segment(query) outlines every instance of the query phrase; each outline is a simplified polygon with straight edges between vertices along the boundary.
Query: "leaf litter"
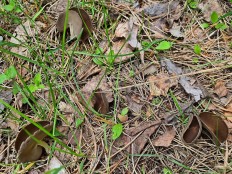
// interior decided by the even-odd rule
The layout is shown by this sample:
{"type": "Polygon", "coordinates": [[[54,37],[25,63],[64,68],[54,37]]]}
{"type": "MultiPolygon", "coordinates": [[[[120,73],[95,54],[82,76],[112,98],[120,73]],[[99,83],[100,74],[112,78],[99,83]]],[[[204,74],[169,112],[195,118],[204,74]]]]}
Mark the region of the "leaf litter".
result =
{"type": "MultiPolygon", "coordinates": [[[[212,72],[204,80],[205,72],[196,77],[184,70],[186,66],[193,71],[202,66],[211,67],[220,67],[214,63],[215,54],[228,37],[227,32],[220,32],[216,35],[213,28],[204,31],[197,25],[209,20],[213,11],[217,11],[220,16],[224,10],[220,6],[225,2],[211,1],[203,1],[198,7],[201,11],[189,8],[189,4],[183,4],[179,1],[161,2],[138,2],[139,6],[128,2],[126,7],[124,1],[118,4],[113,1],[109,10],[114,12],[111,19],[105,19],[100,10],[98,11],[99,3],[95,3],[94,9],[89,9],[91,4],[81,5],[93,20],[97,30],[93,30],[93,36],[74,50],[73,58],[76,67],[78,83],[85,99],[91,103],[84,102],[77,89],[68,85],[74,82],[64,78],[62,88],[67,90],[71,101],[86,117],[81,119],[69,103],[64,100],[60,95],[55,95],[58,109],[57,128],[62,135],[56,136],[76,151],[83,151],[87,157],[78,158],[73,155],[55,150],[52,160],[57,156],[55,167],[64,166],[65,173],[73,173],[80,172],[82,167],[89,172],[107,173],[104,168],[106,161],[109,166],[107,170],[111,173],[139,173],[142,167],[147,173],[152,172],[160,173],[167,165],[179,172],[185,173],[184,169],[168,160],[151,159],[145,156],[136,158],[132,156],[155,153],[164,154],[177,160],[185,165],[205,173],[206,168],[214,170],[214,165],[210,164],[206,159],[213,156],[216,161],[223,161],[224,157],[223,151],[214,153],[216,147],[208,143],[196,144],[191,148],[184,146],[181,141],[171,142],[185,124],[185,120],[181,120],[182,112],[184,116],[204,108],[210,110],[209,106],[203,106],[202,102],[206,103],[208,99],[216,111],[224,113],[228,125],[230,124],[231,104],[230,97],[231,89],[224,79],[230,79],[228,71],[223,72],[225,76],[221,83],[219,74],[212,72]],[[84,55],[86,50],[90,53],[95,52],[95,45],[101,40],[108,40],[101,54],[108,56],[113,52],[116,57],[115,64],[108,69],[104,75],[100,73],[104,68],[92,62],[92,56],[84,55]],[[165,43],[171,43],[169,50],[156,52],[157,44],[153,45],[144,51],[140,51],[144,48],[143,41],[153,41],[157,38],[165,39],[165,43]],[[124,129],[122,135],[115,140],[112,151],[115,151],[109,155],[112,139],[109,128],[118,123],[124,129]],[[198,62],[193,63],[194,53],[187,47],[193,43],[203,42],[207,47],[202,48],[202,54],[197,56],[198,62]],[[129,108],[128,119],[120,123],[117,116],[125,106],[129,108]],[[209,95],[206,101],[204,99],[204,92],[199,81],[209,88],[213,88],[210,92],[218,95],[209,95]],[[193,165],[181,159],[182,154],[188,157],[190,153],[198,161],[193,165]],[[97,112],[108,115],[100,117],[86,110],[89,103],[97,112]],[[189,110],[182,109],[182,104],[190,100],[190,95],[194,102],[189,110]],[[129,156],[127,168],[125,170],[125,156],[122,149],[134,155],[129,156]],[[102,29],[106,23],[110,34],[107,39],[102,29]],[[176,98],[175,102],[167,94],[171,88],[176,98]],[[115,156],[120,154],[124,157],[115,163],[115,156]],[[139,50],[141,61],[135,60],[137,50],[139,50]],[[117,82],[129,85],[121,87],[114,87],[117,82]],[[215,87],[208,81],[217,79],[215,87]],[[170,116],[169,122],[163,122],[163,118],[170,116]],[[194,18],[197,17],[197,23],[191,23],[194,18]],[[116,74],[122,70],[126,70],[124,74],[116,74]],[[165,60],[159,57],[170,57],[165,60]],[[157,128],[165,128],[163,132],[157,128]],[[152,142],[154,149],[148,144],[152,142]],[[112,47],[108,48],[111,42],[112,47]],[[163,67],[159,66],[160,61],[163,67]],[[217,47],[213,45],[217,42],[217,47]],[[182,68],[178,67],[181,63],[182,68]],[[122,58],[123,62],[119,63],[122,58]],[[205,153],[205,151],[213,153],[205,153]],[[181,87],[178,86],[178,81],[181,87]]],[[[51,31],[54,20],[67,9],[68,0],[60,0],[55,2],[44,3],[46,7],[40,15],[48,14],[49,22],[53,20],[48,31],[44,32],[44,24],[40,30],[30,23],[25,23],[26,31],[29,31],[29,37],[23,32],[17,36],[25,45],[19,45],[20,50],[14,51],[33,60],[27,49],[29,39],[41,38],[42,45],[51,31]]],[[[46,49],[54,54],[54,65],[48,65],[51,71],[54,66],[57,71],[64,67],[67,74],[72,74],[67,70],[68,66],[62,67],[61,54],[56,50],[60,47],[59,35],[55,33],[46,44],[46,49]]],[[[53,119],[53,113],[57,111],[47,107],[52,103],[51,97],[47,97],[35,92],[36,97],[41,99],[38,103],[48,115],[47,119],[53,119]]],[[[19,102],[12,96],[15,106],[33,120],[38,120],[31,110],[25,110],[24,106],[30,107],[19,102]]],[[[28,66],[26,74],[30,74],[40,70],[43,76],[44,71],[33,65],[28,66]]],[[[17,156],[10,154],[12,149],[8,149],[5,161],[13,160],[17,156]]],[[[225,55],[226,59],[230,52],[225,46],[220,51],[220,55],[224,55],[224,50],[228,51],[225,55]]],[[[80,33],[71,29],[71,38],[76,37],[80,33]]],[[[2,133],[0,137],[6,145],[6,133],[2,133]]],[[[38,54],[43,62],[46,57],[46,50],[44,55],[38,54]]],[[[69,59],[64,51],[64,60],[69,63],[69,59]]],[[[229,131],[228,142],[232,139],[230,126],[229,131]]],[[[19,116],[15,116],[24,124],[25,120],[19,116]]],[[[65,49],[74,48],[69,43],[65,49]]],[[[6,124],[3,129],[14,127],[6,124]]],[[[11,58],[14,63],[20,59],[11,58]]],[[[56,78],[53,73],[51,83],[56,78]]],[[[7,87],[11,87],[12,83],[6,83],[7,87]]],[[[1,112],[5,114],[9,110],[5,109],[1,112]]],[[[222,143],[222,148],[226,147],[226,143],[222,143]]],[[[56,148],[64,149],[59,144],[56,148]]],[[[43,20],[37,18],[35,23],[43,20]]],[[[4,123],[7,119],[3,115],[4,123]]],[[[203,137],[200,141],[207,141],[203,137]]],[[[47,160],[42,160],[38,165],[47,160]]],[[[179,141],[179,135],[175,138],[179,141]]],[[[15,79],[18,83],[20,79],[15,79]]],[[[105,8],[110,7],[106,4],[105,8]]]]}

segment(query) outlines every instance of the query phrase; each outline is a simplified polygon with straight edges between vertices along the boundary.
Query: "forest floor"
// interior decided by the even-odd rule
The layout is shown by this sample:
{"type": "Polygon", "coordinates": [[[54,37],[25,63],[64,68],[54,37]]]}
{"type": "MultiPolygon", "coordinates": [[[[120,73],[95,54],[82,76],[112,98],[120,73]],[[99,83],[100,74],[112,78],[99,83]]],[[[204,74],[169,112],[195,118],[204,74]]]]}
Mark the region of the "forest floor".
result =
{"type": "Polygon", "coordinates": [[[0,6],[0,173],[27,173],[31,174],[46,173],[126,173],[147,174],[206,173],[211,174],[232,173],[232,10],[232,0],[173,0],[169,1],[129,0],[96,1],[92,0],[73,1],[61,0],[54,1],[2,0],[0,6]]]}

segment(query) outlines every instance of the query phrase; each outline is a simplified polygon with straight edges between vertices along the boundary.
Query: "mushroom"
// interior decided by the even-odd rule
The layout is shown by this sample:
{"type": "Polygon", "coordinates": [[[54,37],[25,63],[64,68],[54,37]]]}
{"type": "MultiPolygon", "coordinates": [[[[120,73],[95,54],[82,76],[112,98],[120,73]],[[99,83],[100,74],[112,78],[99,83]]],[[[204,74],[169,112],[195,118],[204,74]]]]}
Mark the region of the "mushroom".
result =
{"type": "MultiPolygon", "coordinates": [[[[25,162],[29,162],[38,160],[41,157],[42,153],[42,146],[48,146],[45,142],[41,141],[47,136],[47,134],[33,124],[30,124],[26,126],[22,128],[22,129],[19,133],[16,139],[15,146],[15,148],[18,153],[18,157],[19,161],[23,163],[25,162]]],[[[48,121],[39,121],[35,123],[42,125],[41,126],[48,131],[51,131],[52,129],[52,124],[48,121]]]]}
{"type": "Polygon", "coordinates": [[[209,130],[208,131],[211,135],[215,144],[217,145],[221,145],[219,144],[222,143],[228,138],[228,132],[229,132],[228,128],[226,124],[221,117],[213,113],[209,112],[204,112],[200,113],[199,117],[202,123],[202,125],[205,129],[209,130]]]}
{"type": "MultiPolygon", "coordinates": [[[[81,36],[81,40],[84,41],[88,38],[93,29],[92,23],[90,18],[89,16],[83,9],[79,8],[72,8],[68,10],[68,26],[66,26],[70,28],[70,34],[71,39],[75,38],[77,36],[81,33],[82,28],[83,28],[83,32],[81,36]]],[[[64,30],[65,20],[66,16],[66,12],[64,12],[59,15],[56,25],[57,29],[59,32],[63,32],[64,30]]]]}
{"type": "Polygon", "coordinates": [[[196,116],[191,116],[189,119],[189,121],[187,125],[182,134],[182,141],[187,144],[189,144],[193,143],[197,140],[200,135],[202,131],[202,125],[198,117],[196,116]]]}

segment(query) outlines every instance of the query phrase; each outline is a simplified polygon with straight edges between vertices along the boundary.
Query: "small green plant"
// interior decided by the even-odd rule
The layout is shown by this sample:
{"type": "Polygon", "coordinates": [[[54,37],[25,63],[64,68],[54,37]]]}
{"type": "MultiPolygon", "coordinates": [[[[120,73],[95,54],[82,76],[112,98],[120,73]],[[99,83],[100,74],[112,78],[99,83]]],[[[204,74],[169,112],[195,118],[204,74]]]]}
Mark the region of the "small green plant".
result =
{"type": "Polygon", "coordinates": [[[172,47],[172,43],[168,41],[161,41],[155,49],[159,51],[162,51],[170,49],[172,47]]]}
{"type": "Polygon", "coordinates": [[[166,168],[163,168],[162,172],[163,170],[163,174],[173,174],[173,173],[169,168],[165,167],[166,168]]]}
{"type": "Polygon", "coordinates": [[[228,26],[224,23],[219,23],[221,22],[217,23],[215,27],[216,29],[225,30],[227,27],[228,26]]]}
{"type": "Polygon", "coordinates": [[[4,9],[8,12],[12,12],[13,11],[17,13],[21,12],[22,11],[20,7],[16,2],[15,0],[10,0],[9,3],[9,4],[3,6],[3,10],[4,9]]]}
{"type": "MultiPolygon", "coordinates": [[[[28,88],[31,93],[33,93],[40,89],[44,89],[46,87],[42,84],[42,80],[41,75],[40,73],[37,73],[34,78],[32,83],[28,85],[28,88]]],[[[18,84],[16,82],[13,87],[13,94],[15,95],[20,92],[20,88],[18,84]]],[[[23,104],[27,103],[28,102],[28,98],[24,97],[22,100],[23,104]]],[[[22,90],[26,93],[24,94],[29,94],[29,93],[26,87],[25,86],[22,90]]]]}
{"type": "Polygon", "coordinates": [[[200,45],[196,44],[195,46],[194,44],[194,53],[198,55],[202,54],[201,53],[201,49],[200,45]]]}
{"type": "Polygon", "coordinates": [[[218,18],[218,13],[214,11],[215,12],[212,12],[211,16],[211,20],[212,24],[214,24],[218,22],[219,16],[218,18]]]}
{"type": "Polygon", "coordinates": [[[121,114],[123,116],[127,115],[128,111],[129,111],[128,107],[126,107],[122,109],[121,114]]]}
{"type": "Polygon", "coordinates": [[[113,132],[112,137],[112,139],[115,140],[120,137],[120,136],[122,133],[123,129],[123,125],[121,124],[117,124],[113,126],[112,129],[112,134],[113,132]]]}
{"type": "Polygon", "coordinates": [[[203,23],[200,25],[202,29],[205,29],[209,27],[209,24],[207,23],[203,23]]]}
{"type": "MultiPolygon", "coordinates": [[[[116,56],[115,55],[113,50],[110,50],[110,51],[107,56],[106,58],[101,58],[97,57],[93,58],[93,62],[98,65],[101,66],[106,65],[110,68],[112,68],[114,64],[116,56]]],[[[95,52],[95,54],[100,55],[101,53],[101,52],[98,48],[95,52]]]]}
{"type": "Polygon", "coordinates": [[[10,66],[4,73],[0,74],[0,85],[4,83],[6,80],[10,80],[16,77],[17,73],[17,72],[14,66],[10,66]]]}
{"type": "Polygon", "coordinates": [[[195,56],[192,60],[192,62],[196,64],[199,63],[199,59],[196,57],[195,56]]]}
{"type": "Polygon", "coordinates": [[[198,1],[194,0],[188,0],[188,4],[190,8],[195,9],[198,7],[198,1]]]}
{"type": "Polygon", "coordinates": [[[155,97],[152,101],[153,106],[154,105],[157,105],[161,103],[162,101],[159,97],[155,97]]]}

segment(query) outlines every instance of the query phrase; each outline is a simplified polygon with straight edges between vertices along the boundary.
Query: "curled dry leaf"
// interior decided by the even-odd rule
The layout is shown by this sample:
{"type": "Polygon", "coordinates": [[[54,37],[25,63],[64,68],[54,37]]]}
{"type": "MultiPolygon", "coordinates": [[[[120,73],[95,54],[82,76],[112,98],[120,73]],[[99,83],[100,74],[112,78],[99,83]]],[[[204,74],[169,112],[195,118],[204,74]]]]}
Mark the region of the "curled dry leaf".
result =
{"type": "MultiPolygon", "coordinates": [[[[30,124],[22,128],[17,137],[15,143],[15,148],[18,153],[18,158],[20,162],[29,162],[38,160],[41,156],[42,152],[42,143],[45,147],[46,145],[46,143],[42,141],[47,135],[46,133],[41,130],[36,126],[34,124],[30,124]]],[[[52,125],[50,122],[46,121],[40,121],[36,123],[38,124],[48,131],[48,132],[52,130],[52,125]]]]}
{"type": "Polygon", "coordinates": [[[218,80],[215,85],[214,90],[214,91],[220,98],[226,96],[228,94],[228,90],[225,85],[225,82],[221,80],[218,80]]]}
{"type": "Polygon", "coordinates": [[[106,94],[99,90],[97,90],[94,95],[93,98],[93,108],[97,111],[102,114],[107,114],[109,111],[109,103],[106,97],[106,94]]]}
{"type": "Polygon", "coordinates": [[[171,143],[173,140],[176,134],[175,129],[171,126],[166,126],[166,132],[163,134],[159,136],[159,137],[152,141],[152,144],[155,146],[168,147],[172,144],[171,143]]]}
{"type": "Polygon", "coordinates": [[[150,99],[153,99],[151,98],[155,96],[159,96],[161,95],[166,96],[169,89],[173,86],[177,85],[178,83],[177,79],[170,79],[169,75],[167,74],[159,74],[155,76],[152,76],[148,77],[148,81],[150,82],[150,99]]]}
{"type": "Polygon", "coordinates": [[[127,121],[128,121],[128,115],[124,115],[118,114],[117,116],[119,120],[123,123],[127,121]]]}
{"type": "Polygon", "coordinates": [[[226,124],[221,117],[212,113],[208,112],[204,112],[200,113],[199,117],[202,123],[202,126],[206,129],[208,130],[212,137],[214,142],[216,145],[220,145],[220,143],[222,143],[227,139],[228,135],[228,128],[226,124]]]}
{"type": "MultiPolygon", "coordinates": [[[[193,83],[190,82],[194,79],[185,76],[181,76],[179,80],[179,82],[184,89],[186,93],[187,93],[193,96],[196,102],[198,102],[201,98],[205,97],[203,92],[200,87],[199,87],[193,83]]],[[[183,73],[182,69],[176,66],[171,60],[164,58],[162,58],[161,61],[161,65],[166,67],[169,73],[173,74],[174,75],[179,75],[183,74],[183,73]]]]}
{"type": "Polygon", "coordinates": [[[188,123],[181,136],[183,142],[187,144],[193,143],[197,140],[200,135],[202,131],[202,125],[199,119],[199,117],[193,116],[192,115],[189,119],[188,123]]]}
{"type": "MultiPolygon", "coordinates": [[[[68,26],[66,26],[70,28],[70,38],[72,39],[78,36],[81,32],[81,31],[83,27],[83,32],[81,36],[81,40],[84,41],[88,38],[93,29],[92,23],[90,18],[89,16],[83,9],[79,8],[72,8],[68,10],[68,26]]],[[[66,12],[64,12],[59,15],[56,25],[57,29],[59,32],[63,32],[64,30],[65,20],[66,16],[66,12]]]]}
{"type": "Polygon", "coordinates": [[[128,44],[133,48],[137,48],[142,51],[140,51],[140,57],[143,64],[144,62],[144,51],[142,50],[142,46],[140,42],[138,42],[137,37],[139,29],[139,28],[136,24],[138,21],[136,17],[130,17],[130,18],[127,22],[119,24],[115,31],[115,36],[118,37],[122,37],[126,39],[128,44]]]}

